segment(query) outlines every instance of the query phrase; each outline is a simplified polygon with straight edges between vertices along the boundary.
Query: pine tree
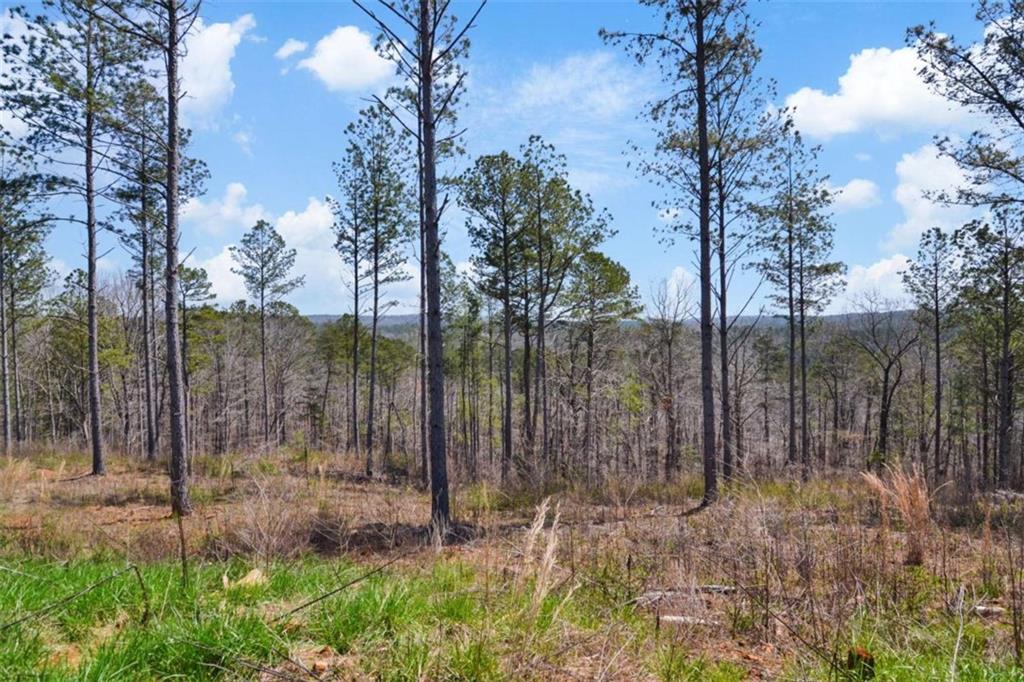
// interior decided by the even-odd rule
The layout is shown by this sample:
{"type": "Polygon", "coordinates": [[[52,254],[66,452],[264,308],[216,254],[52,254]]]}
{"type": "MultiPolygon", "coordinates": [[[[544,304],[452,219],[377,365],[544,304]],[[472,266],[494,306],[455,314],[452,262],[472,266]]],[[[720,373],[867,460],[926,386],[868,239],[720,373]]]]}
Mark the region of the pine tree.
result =
{"type": "MultiPolygon", "coordinates": [[[[406,142],[383,107],[379,104],[360,112],[359,119],[348,127],[349,145],[343,167],[336,168],[344,203],[331,200],[336,219],[337,248],[352,271],[352,287],[354,298],[353,362],[356,369],[359,363],[358,338],[359,295],[366,291],[370,296],[371,323],[369,374],[366,419],[366,475],[372,475],[376,416],[378,326],[380,316],[391,306],[382,299],[386,287],[409,278],[404,268],[406,261],[405,246],[412,232],[411,207],[402,171],[406,160],[406,142]]],[[[359,448],[357,415],[354,410],[355,448],[359,448]]],[[[353,405],[358,401],[358,384],[354,383],[353,405]]]]}
{"type": "Polygon", "coordinates": [[[809,476],[810,458],[807,379],[807,318],[822,309],[843,285],[842,275],[846,267],[842,263],[827,261],[831,251],[834,228],[826,212],[833,198],[825,188],[826,178],[817,169],[817,148],[807,148],[789,118],[784,118],[777,130],[769,157],[770,171],[764,181],[768,196],[757,209],[761,226],[755,243],[763,257],[753,265],[775,290],[771,299],[785,310],[788,332],[788,437],[787,464],[797,464],[797,371],[800,383],[800,461],[803,477],[809,476]]]}
{"type": "Polygon", "coordinates": [[[946,462],[942,455],[943,361],[943,336],[948,326],[949,308],[956,293],[955,277],[956,273],[955,252],[949,236],[940,228],[934,227],[921,234],[917,258],[903,275],[904,285],[922,311],[929,319],[932,335],[934,370],[934,384],[933,470],[936,481],[941,481],[945,474],[946,462]]]}
{"type": "Polygon", "coordinates": [[[1020,332],[1024,326],[1024,226],[1015,207],[1005,206],[994,211],[989,221],[974,221],[958,231],[954,236],[962,264],[957,306],[984,327],[998,343],[997,382],[997,429],[996,480],[1001,487],[1010,484],[1014,409],[1014,386],[1019,363],[1017,350],[1020,332]]]}
{"type": "Polygon", "coordinates": [[[429,424],[428,435],[431,500],[431,523],[442,529],[451,521],[445,436],[444,358],[441,302],[441,239],[439,225],[447,203],[438,204],[437,160],[456,149],[461,131],[438,137],[438,131],[453,123],[467,72],[461,67],[469,48],[468,34],[486,3],[482,1],[469,20],[460,26],[448,3],[431,0],[404,0],[396,4],[382,0],[377,3],[387,11],[390,24],[359,1],[354,3],[370,17],[381,31],[379,52],[393,62],[404,85],[389,92],[389,97],[414,116],[416,128],[408,127],[392,107],[386,107],[417,141],[421,236],[421,277],[425,316],[426,375],[429,424]]]}
{"type": "Polygon", "coordinates": [[[525,221],[526,208],[522,189],[523,167],[521,162],[505,151],[498,154],[480,157],[460,178],[460,201],[469,216],[467,227],[475,251],[474,262],[479,284],[485,295],[500,301],[503,339],[503,393],[501,473],[503,481],[507,480],[514,462],[520,474],[525,473],[526,462],[516,457],[513,448],[512,358],[512,333],[514,318],[513,297],[520,274],[524,271],[526,252],[522,242],[528,225],[525,221]]]}
{"type": "Polygon", "coordinates": [[[585,416],[584,429],[580,451],[585,459],[584,463],[586,480],[591,483],[601,476],[601,463],[596,455],[594,416],[594,388],[596,343],[598,335],[602,330],[617,326],[622,320],[634,318],[641,310],[638,291],[631,282],[628,270],[619,263],[596,251],[592,251],[583,255],[575,264],[567,297],[572,310],[571,318],[577,326],[585,347],[585,416]]]}
{"type": "Polygon", "coordinates": [[[237,266],[231,270],[243,278],[248,293],[256,302],[259,318],[261,378],[262,384],[262,407],[264,444],[269,447],[271,428],[267,371],[267,314],[269,306],[302,285],[305,276],[291,277],[297,252],[293,249],[287,249],[283,239],[269,222],[261,219],[243,236],[239,245],[230,247],[230,253],[237,266]]]}
{"type": "Polygon", "coordinates": [[[96,209],[102,191],[96,176],[110,166],[105,149],[112,147],[112,121],[117,101],[129,83],[140,75],[141,60],[146,56],[145,47],[138,45],[111,24],[106,7],[96,0],[47,0],[45,7],[53,13],[29,19],[18,9],[19,16],[28,21],[29,30],[21,40],[4,41],[4,57],[12,66],[10,76],[1,84],[7,106],[13,115],[29,127],[26,143],[58,167],[70,169],[61,179],[64,192],[81,198],[84,215],[68,219],[85,226],[87,238],[87,305],[90,442],[92,451],[92,474],[105,474],[100,381],[97,264],[99,253],[98,237],[103,228],[96,209]]]}
{"type": "Polygon", "coordinates": [[[724,83],[735,78],[730,66],[745,53],[747,21],[744,0],[641,0],[641,4],[655,9],[660,15],[660,30],[640,33],[600,31],[606,41],[623,45],[639,64],[655,60],[670,94],[648,103],[644,113],[654,126],[657,134],[656,161],[645,165],[644,172],[653,174],[679,194],[684,208],[691,211],[697,222],[696,231],[699,264],[702,428],[702,458],[705,488],[702,505],[711,504],[718,496],[716,429],[714,398],[712,295],[712,200],[714,177],[710,117],[717,93],[725,92],[724,83]],[[692,138],[696,154],[688,157],[677,153],[680,136],[692,138]]]}
{"type": "Polygon", "coordinates": [[[526,404],[527,441],[532,450],[538,411],[541,419],[540,448],[541,463],[549,469],[551,456],[549,395],[547,357],[547,331],[561,316],[565,292],[573,266],[582,255],[595,249],[614,233],[607,213],[596,209],[588,196],[573,188],[568,180],[565,158],[538,136],[531,136],[522,149],[523,164],[521,196],[525,223],[524,239],[527,262],[522,288],[530,290],[535,298],[536,320],[536,368],[534,376],[534,410],[529,410],[530,328],[527,310],[519,311],[524,335],[524,392],[527,397],[526,404]]]}

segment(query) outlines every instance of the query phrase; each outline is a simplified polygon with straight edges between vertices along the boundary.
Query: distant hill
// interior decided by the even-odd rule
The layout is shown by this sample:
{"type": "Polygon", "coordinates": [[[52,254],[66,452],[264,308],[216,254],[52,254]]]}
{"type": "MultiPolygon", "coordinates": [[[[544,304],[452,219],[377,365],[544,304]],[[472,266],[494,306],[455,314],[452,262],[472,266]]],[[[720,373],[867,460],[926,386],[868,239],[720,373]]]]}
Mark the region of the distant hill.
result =
{"type": "MultiPolygon", "coordinates": [[[[419,322],[419,314],[390,314],[382,315],[379,319],[379,328],[393,332],[400,332],[403,328],[416,327],[419,322]]],[[[767,313],[760,317],[753,315],[744,315],[739,317],[734,326],[743,327],[756,323],[759,328],[770,329],[784,328],[786,324],[785,316],[772,313],[767,313]]],[[[817,316],[815,319],[823,321],[829,324],[844,324],[860,315],[860,313],[841,313],[817,316]]],[[[342,315],[322,314],[306,315],[315,325],[320,326],[337,321],[342,315]]],[[[640,320],[630,320],[623,323],[624,327],[634,327],[640,324],[640,320]]],[[[360,319],[365,324],[370,324],[370,317],[364,314],[360,319]]],[[[900,316],[912,316],[913,311],[899,311],[900,316]]],[[[698,320],[692,319],[687,321],[687,325],[698,326],[698,320]]]]}
{"type": "MultiPolygon", "coordinates": [[[[419,318],[419,314],[395,314],[391,315],[381,315],[378,321],[379,326],[383,328],[394,327],[399,327],[418,324],[419,318]]],[[[342,316],[329,314],[318,314],[314,315],[307,315],[308,319],[318,326],[325,325],[339,320],[342,316]]],[[[360,317],[360,321],[364,323],[369,324],[372,319],[368,316],[364,315],[360,317]]]]}

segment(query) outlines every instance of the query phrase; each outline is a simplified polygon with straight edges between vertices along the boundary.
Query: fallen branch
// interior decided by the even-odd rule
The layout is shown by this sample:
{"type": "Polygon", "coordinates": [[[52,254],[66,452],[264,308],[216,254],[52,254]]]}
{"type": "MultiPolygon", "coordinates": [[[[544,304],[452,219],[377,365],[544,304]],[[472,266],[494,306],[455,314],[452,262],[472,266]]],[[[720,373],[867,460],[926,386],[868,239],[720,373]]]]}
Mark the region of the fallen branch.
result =
{"type": "Polygon", "coordinates": [[[680,615],[658,615],[656,618],[656,629],[660,629],[660,624],[681,625],[691,625],[715,627],[721,625],[717,620],[707,619],[692,616],[680,615]]]}
{"type": "Polygon", "coordinates": [[[669,600],[676,597],[687,596],[695,594],[732,594],[738,592],[739,588],[735,586],[710,584],[712,585],[700,585],[689,588],[676,589],[672,588],[648,590],[631,601],[641,607],[652,605],[665,600],[669,600]]]}

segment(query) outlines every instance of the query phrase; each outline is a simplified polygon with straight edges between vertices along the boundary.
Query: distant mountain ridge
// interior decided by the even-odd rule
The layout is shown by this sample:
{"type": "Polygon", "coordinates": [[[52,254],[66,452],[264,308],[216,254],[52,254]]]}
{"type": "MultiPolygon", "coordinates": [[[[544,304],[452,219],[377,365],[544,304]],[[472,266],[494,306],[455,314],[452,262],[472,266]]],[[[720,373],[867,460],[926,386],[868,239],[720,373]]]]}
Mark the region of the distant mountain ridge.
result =
{"type": "MultiPolygon", "coordinates": [[[[756,322],[758,327],[769,328],[785,327],[786,321],[783,315],[775,313],[766,313],[761,316],[747,314],[740,316],[736,321],[736,326],[741,327],[747,326],[756,322]]],[[[419,325],[419,316],[416,312],[408,314],[386,314],[379,317],[378,324],[381,328],[395,328],[419,325]]],[[[862,313],[852,312],[821,315],[813,319],[833,323],[842,323],[857,317],[862,313]]],[[[314,314],[305,316],[316,325],[321,326],[340,320],[343,315],[321,314],[314,314]]],[[[360,321],[368,325],[371,321],[370,315],[360,315],[360,321]]],[[[641,320],[630,320],[624,322],[624,326],[633,326],[638,324],[641,320]]],[[[910,310],[901,310],[896,312],[902,316],[908,316],[914,313],[910,310]]],[[[686,324],[697,325],[698,319],[686,320],[686,324]]]]}
{"type": "MultiPolygon", "coordinates": [[[[419,318],[419,314],[387,314],[383,315],[378,318],[378,325],[381,327],[397,327],[418,324],[419,318]]],[[[335,322],[343,317],[343,315],[325,314],[313,314],[305,316],[317,326],[321,326],[335,322]]],[[[369,324],[373,319],[368,315],[360,315],[360,323],[369,324]]]]}

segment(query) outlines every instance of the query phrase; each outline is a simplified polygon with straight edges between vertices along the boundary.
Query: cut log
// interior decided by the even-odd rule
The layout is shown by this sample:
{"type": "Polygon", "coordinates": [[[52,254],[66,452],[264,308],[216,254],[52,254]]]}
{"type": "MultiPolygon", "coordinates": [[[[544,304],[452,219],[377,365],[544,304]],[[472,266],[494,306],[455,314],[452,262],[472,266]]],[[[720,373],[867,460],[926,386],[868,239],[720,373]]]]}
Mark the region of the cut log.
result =
{"type": "Polygon", "coordinates": [[[660,628],[661,625],[717,627],[721,624],[714,620],[692,616],[680,615],[659,615],[657,618],[657,624],[660,628]]]}

